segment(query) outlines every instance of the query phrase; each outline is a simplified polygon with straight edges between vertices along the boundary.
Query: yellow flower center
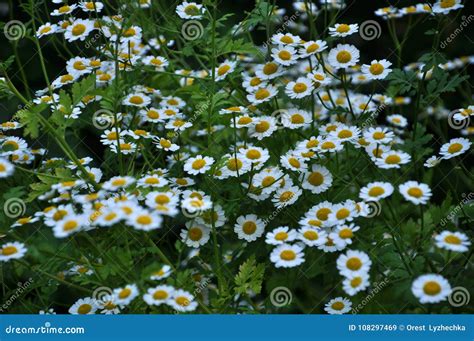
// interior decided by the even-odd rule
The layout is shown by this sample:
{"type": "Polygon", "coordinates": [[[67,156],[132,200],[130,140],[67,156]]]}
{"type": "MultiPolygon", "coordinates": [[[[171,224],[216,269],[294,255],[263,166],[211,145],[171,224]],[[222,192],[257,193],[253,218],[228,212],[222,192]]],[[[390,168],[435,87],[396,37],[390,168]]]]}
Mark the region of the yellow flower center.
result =
{"type": "Polygon", "coordinates": [[[324,183],[324,178],[322,174],[318,172],[312,172],[308,177],[308,181],[311,185],[315,186],[319,186],[324,183]]]}
{"type": "Polygon", "coordinates": [[[328,215],[332,212],[331,209],[327,208],[321,208],[317,211],[316,216],[319,220],[320,220],[324,221],[328,219],[328,215]]]}
{"type": "Polygon", "coordinates": [[[424,293],[431,296],[434,296],[440,293],[442,288],[441,288],[440,284],[434,281],[429,281],[424,284],[423,289],[424,293]]]}
{"type": "Polygon", "coordinates": [[[195,160],[192,164],[192,168],[195,170],[198,170],[204,167],[206,164],[205,160],[201,159],[199,159],[195,160]]]}
{"type": "Polygon", "coordinates": [[[371,188],[368,193],[370,195],[368,196],[377,197],[384,194],[385,192],[385,191],[382,187],[378,186],[375,186],[371,188]]]}
{"type": "Polygon", "coordinates": [[[249,83],[252,86],[256,86],[260,84],[261,84],[262,81],[259,79],[261,78],[255,77],[251,79],[249,83]]]}
{"type": "Polygon", "coordinates": [[[144,101],[142,97],[140,96],[132,96],[129,100],[129,102],[136,105],[140,105],[144,103],[144,101]]]}
{"type": "Polygon", "coordinates": [[[76,221],[72,220],[69,221],[68,221],[64,224],[63,229],[65,231],[70,231],[75,229],[76,227],[77,229],[78,223],[76,221]]]}
{"type": "Polygon", "coordinates": [[[407,193],[411,196],[416,198],[420,198],[423,194],[422,190],[419,188],[410,188],[407,193]]]}
{"type": "Polygon", "coordinates": [[[342,64],[350,62],[352,58],[352,56],[350,52],[344,50],[339,52],[338,53],[336,56],[337,61],[342,64]]]}
{"type": "Polygon", "coordinates": [[[349,138],[353,136],[353,135],[352,131],[351,131],[347,129],[345,129],[341,130],[338,134],[338,137],[343,139],[345,138],[349,138]]]}
{"type": "Polygon", "coordinates": [[[339,210],[338,210],[336,214],[337,219],[343,219],[347,218],[350,214],[350,212],[347,208],[343,208],[339,210]]]}
{"type": "Polygon", "coordinates": [[[185,307],[189,305],[190,303],[189,299],[183,296],[178,296],[180,297],[175,298],[175,302],[179,305],[183,307],[185,307]]]}
{"type": "Polygon", "coordinates": [[[142,225],[148,225],[152,222],[152,218],[151,220],[150,216],[145,215],[141,215],[136,219],[137,223],[141,224],[142,225]]]}
{"type": "Polygon", "coordinates": [[[369,69],[369,72],[374,75],[379,75],[383,73],[384,69],[385,69],[383,65],[379,63],[375,63],[371,65],[369,69]]]}
{"type": "Polygon", "coordinates": [[[362,282],[362,278],[360,277],[356,277],[351,280],[350,284],[352,288],[357,288],[362,282]]]}
{"type": "Polygon", "coordinates": [[[444,241],[449,244],[461,245],[460,244],[462,243],[461,239],[454,235],[449,235],[445,237],[444,241]]]}
{"type": "Polygon", "coordinates": [[[124,299],[128,297],[131,293],[132,292],[131,289],[127,288],[121,290],[118,296],[120,299],[124,299]]]}
{"type": "Polygon", "coordinates": [[[158,290],[154,292],[153,297],[156,300],[163,300],[168,298],[168,293],[164,290],[158,290]]]}
{"type": "Polygon", "coordinates": [[[305,122],[304,117],[300,114],[293,114],[291,118],[291,122],[294,124],[303,124],[305,122]]]}
{"type": "Polygon", "coordinates": [[[317,232],[310,230],[303,232],[303,236],[307,239],[313,241],[318,239],[318,237],[319,237],[317,232]]]}
{"type": "Polygon", "coordinates": [[[255,125],[255,129],[257,131],[255,132],[262,133],[266,131],[270,128],[270,123],[266,121],[262,121],[255,125]]]}
{"type": "Polygon", "coordinates": [[[296,253],[294,251],[290,250],[285,250],[280,253],[280,258],[283,260],[287,261],[291,261],[295,259],[296,257],[296,253]]]}
{"type": "Polygon", "coordinates": [[[352,257],[354,258],[349,258],[346,263],[347,268],[353,271],[357,271],[358,270],[362,267],[362,263],[360,259],[358,258],[352,257]]]}
{"type": "Polygon", "coordinates": [[[339,301],[338,302],[334,302],[331,306],[331,308],[338,311],[342,310],[345,306],[343,305],[345,304],[339,301]]]}
{"type": "Polygon", "coordinates": [[[227,164],[227,168],[231,170],[231,171],[235,171],[242,168],[243,164],[239,159],[231,158],[233,159],[228,160],[227,164]]]}
{"type": "Polygon", "coordinates": [[[117,179],[116,179],[112,181],[112,185],[115,186],[122,186],[126,184],[126,180],[121,178],[117,179]]]}
{"type": "Polygon", "coordinates": [[[396,164],[400,163],[401,159],[399,155],[393,154],[395,155],[389,155],[385,160],[386,163],[389,164],[396,164]]]}
{"type": "Polygon", "coordinates": [[[5,256],[9,256],[17,253],[18,251],[18,249],[14,246],[7,246],[2,248],[2,255],[5,256]]]}
{"type": "Polygon", "coordinates": [[[318,50],[320,46],[318,44],[314,43],[310,45],[306,48],[306,52],[308,53],[312,53],[318,50]]]}
{"type": "Polygon", "coordinates": [[[257,228],[257,225],[253,222],[252,221],[248,221],[244,223],[242,228],[244,233],[248,235],[254,234],[257,228]]]}
{"type": "Polygon", "coordinates": [[[290,60],[291,60],[292,55],[291,54],[291,53],[285,50],[283,50],[278,53],[279,58],[285,61],[290,60]]]}
{"type": "Polygon", "coordinates": [[[186,6],[184,10],[185,13],[190,16],[195,16],[201,14],[199,13],[199,9],[196,5],[192,4],[189,4],[191,5],[186,6]]]}
{"type": "Polygon", "coordinates": [[[294,195],[294,193],[290,191],[286,191],[281,194],[279,199],[281,202],[285,202],[290,200],[294,195]]]}
{"type": "Polygon", "coordinates": [[[282,231],[283,232],[279,232],[275,235],[275,239],[279,241],[283,241],[287,239],[288,238],[288,234],[287,233],[282,231]]]}
{"type": "Polygon", "coordinates": [[[348,239],[353,237],[353,233],[351,229],[349,229],[345,228],[347,229],[342,229],[339,233],[339,237],[343,239],[348,239]]]}
{"type": "Polygon", "coordinates": [[[463,147],[462,144],[458,143],[452,143],[448,148],[448,152],[451,154],[457,153],[457,152],[461,151],[463,147]]]}
{"type": "Polygon", "coordinates": [[[266,89],[264,88],[262,88],[258,90],[257,91],[255,94],[255,98],[258,100],[262,100],[270,96],[270,92],[266,89]]]}
{"type": "Polygon", "coordinates": [[[440,6],[442,7],[440,8],[449,8],[453,7],[456,3],[456,1],[454,0],[441,0],[440,6]]]}
{"type": "Polygon", "coordinates": [[[303,83],[296,83],[293,88],[293,91],[296,93],[302,93],[306,91],[307,89],[307,85],[303,83]]]}
{"type": "Polygon", "coordinates": [[[350,31],[350,26],[346,24],[341,24],[337,27],[336,31],[339,33],[346,33],[350,31]]]}
{"type": "Polygon", "coordinates": [[[220,77],[221,76],[227,73],[231,68],[232,67],[227,64],[220,66],[217,71],[217,73],[220,77]]]}
{"type": "Polygon", "coordinates": [[[247,158],[254,160],[258,159],[262,156],[261,155],[260,151],[259,151],[255,149],[248,150],[246,154],[247,158]]]}
{"type": "Polygon", "coordinates": [[[190,229],[189,228],[188,234],[189,238],[193,241],[198,241],[202,238],[203,234],[202,230],[200,228],[194,227],[190,229]]]}
{"type": "Polygon", "coordinates": [[[92,306],[89,304],[83,304],[78,308],[77,312],[80,314],[87,314],[92,310],[92,306]]]}
{"type": "Polygon", "coordinates": [[[75,24],[72,29],[72,33],[74,36],[78,36],[83,34],[86,30],[86,26],[82,24],[75,24]]]}
{"type": "Polygon", "coordinates": [[[373,134],[373,138],[377,140],[379,140],[385,138],[385,133],[381,132],[376,132],[373,134]]]}
{"type": "Polygon", "coordinates": [[[280,41],[286,44],[290,44],[294,43],[294,41],[292,37],[287,35],[283,35],[285,36],[281,37],[280,41]]]}
{"type": "Polygon", "coordinates": [[[266,75],[270,75],[274,73],[278,70],[278,65],[275,63],[267,63],[263,68],[263,73],[266,75]]]}
{"type": "Polygon", "coordinates": [[[321,144],[321,148],[325,150],[330,149],[332,149],[336,147],[334,143],[330,141],[327,141],[321,144]]]}

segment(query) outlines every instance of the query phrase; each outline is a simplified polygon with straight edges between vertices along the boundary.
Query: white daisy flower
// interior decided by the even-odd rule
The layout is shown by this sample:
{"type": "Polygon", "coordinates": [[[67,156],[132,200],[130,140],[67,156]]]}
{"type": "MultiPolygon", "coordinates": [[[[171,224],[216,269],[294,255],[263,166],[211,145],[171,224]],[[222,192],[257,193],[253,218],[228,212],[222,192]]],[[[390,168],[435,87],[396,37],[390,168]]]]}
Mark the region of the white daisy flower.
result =
{"type": "Polygon", "coordinates": [[[431,188],[430,190],[429,186],[423,183],[419,183],[415,181],[408,181],[403,184],[399,185],[399,191],[406,200],[411,202],[416,205],[423,205],[427,203],[432,195],[431,188]]]}
{"type": "Polygon", "coordinates": [[[267,102],[277,95],[278,91],[277,88],[271,85],[260,87],[257,90],[253,91],[249,94],[247,96],[247,100],[253,104],[259,104],[267,102]]]}
{"type": "Polygon", "coordinates": [[[215,73],[216,77],[215,80],[218,81],[225,79],[228,75],[235,71],[235,70],[237,63],[232,61],[226,61],[221,64],[215,69],[215,73]]]}
{"type": "Polygon", "coordinates": [[[309,190],[314,194],[322,193],[326,191],[332,186],[333,178],[330,172],[326,167],[315,164],[312,166],[311,171],[304,172],[304,179],[301,186],[305,189],[309,190]]]}
{"type": "Polygon", "coordinates": [[[324,230],[320,229],[318,229],[306,226],[307,227],[302,227],[298,230],[298,234],[297,238],[302,241],[302,242],[308,246],[319,246],[326,243],[327,241],[327,234],[324,230]]]}
{"type": "Polygon", "coordinates": [[[464,153],[468,150],[470,149],[472,143],[467,139],[465,138],[453,138],[455,139],[451,139],[448,143],[446,143],[441,146],[440,153],[443,159],[449,159],[455,157],[464,153]]]}
{"type": "Polygon", "coordinates": [[[284,188],[278,189],[275,193],[272,198],[272,202],[274,203],[275,207],[280,208],[288,206],[294,204],[298,199],[302,193],[302,191],[299,187],[295,186],[285,186],[284,188]]]}
{"type": "Polygon", "coordinates": [[[188,292],[180,289],[178,289],[173,293],[172,298],[169,302],[168,304],[177,311],[179,312],[183,312],[194,311],[198,307],[198,303],[194,300],[194,296],[188,292]]]}
{"type": "Polygon", "coordinates": [[[130,216],[127,216],[127,224],[132,226],[138,230],[148,231],[160,228],[163,220],[163,218],[155,212],[151,212],[144,209],[134,211],[130,216]]]}
{"type": "Polygon", "coordinates": [[[185,162],[184,167],[184,171],[192,175],[202,174],[207,172],[215,162],[214,158],[200,155],[196,155],[198,156],[190,158],[185,162]]]}
{"type": "Polygon", "coordinates": [[[394,137],[394,133],[386,128],[384,127],[370,127],[370,128],[366,130],[363,134],[365,140],[370,143],[381,144],[388,144],[392,141],[394,137]]]}
{"type": "Polygon", "coordinates": [[[285,66],[289,66],[297,63],[299,61],[297,60],[299,56],[295,48],[294,48],[290,46],[286,46],[280,45],[280,46],[271,50],[273,59],[278,63],[285,66]]]}
{"type": "Polygon", "coordinates": [[[388,197],[393,193],[394,187],[390,183],[386,182],[371,182],[365,186],[360,189],[359,197],[363,200],[368,201],[378,201],[381,199],[388,197]]]}
{"type": "Polygon", "coordinates": [[[115,302],[118,304],[123,305],[125,306],[130,304],[139,294],[139,292],[138,288],[136,284],[129,284],[122,288],[117,288],[113,290],[113,294],[115,298],[115,302]]]}
{"type": "Polygon", "coordinates": [[[78,300],[70,307],[68,311],[70,314],[77,315],[89,315],[94,314],[97,310],[97,304],[95,299],[88,297],[86,298],[82,298],[78,300]]]}
{"type": "Polygon", "coordinates": [[[207,226],[191,222],[187,222],[186,225],[187,229],[183,229],[180,234],[182,240],[188,247],[198,248],[208,242],[210,237],[210,230],[207,226]]]}
{"type": "Polygon", "coordinates": [[[55,24],[47,23],[43,25],[41,25],[37,30],[36,35],[39,39],[40,38],[44,36],[53,34],[57,32],[58,32],[58,26],[55,24]]]}
{"type": "Polygon", "coordinates": [[[347,277],[354,274],[364,273],[368,273],[370,269],[372,263],[370,259],[366,253],[362,251],[353,250],[349,250],[344,254],[340,255],[337,260],[337,268],[342,276],[347,277]]]}
{"type": "Polygon", "coordinates": [[[448,13],[453,10],[456,10],[464,7],[461,0],[440,0],[434,4],[432,8],[433,13],[447,14],[448,13]]]}
{"type": "Polygon", "coordinates": [[[392,64],[392,63],[384,59],[382,60],[373,60],[370,65],[365,65],[367,64],[362,65],[362,72],[368,79],[373,80],[378,80],[385,79],[390,72],[393,71],[389,68],[392,64]]]}
{"type": "Polygon", "coordinates": [[[327,313],[332,315],[333,314],[338,315],[347,313],[351,311],[352,303],[346,298],[341,297],[337,297],[337,298],[332,299],[327,303],[326,304],[324,309],[327,313]]]}
{"type": "Polygon", "coordinates": [[[23,243],[17,242],[10,242],[2,245],[0,249],[0,261],[2,262],[6,262],[12,259],[18,259],[22,258],[25,254],[27,250],[27,249],[23,243]]]}
{"type": "Polygon", "coordinates": [[[190,2],[184,1],[184,2],[176,7],[176,12],[180,18],[188,20],[188,19],[201,20],[205,11],[205,9],[202,4],[198,4],[194,2],[190,2]]]}
{"type": "Polygon", "coordinates": [[[279,245],[287,243],[294,241],[297,237],[298,236],[296,231],[286,226],[282,226],[275,229],[270,232],[267,232],[265,242],[270,245],[279,245]]]}
{"type": "Polygon", "coordinates": [[[452,291],[451,287],[449,283],[443,276],[436,274],[426,274],[418,277],[412,284],[412,293],[419,299],[420,303],[437,303],[446,300],[452,291]]]}
{"type": "Polygon", "coordinates": [[[370,284],[369,279],[369,275],[366,273],[358,273],[360,274],[350,275],[344,279],[343,284],[343,289],[349,296],[353,296],[357,294],[357,293],[366,289],[369,285],[370,284]]]}
{"type": "Polygon", "coordinates": [[[295,99],[300,99],[305,97],[310,96],[314,88],[312,82],[308,78],[304,77],[300,77],[295,81],[290,82],[286,85],[285,92],[290,98],[295,99]]]}
{"type": "Polygon", "coordinates": [[[459,232],[442,231],[441,233],[435,236],[436,246],[443,249],[456,252],[467,252],[471,243],[467,235],[463,233],[459,232]]]}
{"type": "Polygon", "coordinates": [[[407,127],[408,123],[408,120],[403,116],[398,114],[394,114],[392,115],[388,115],[386,118],[387,122],[395,126],[400,128],[404,128],[407,127]]]}
{"type": "Polygon", "coordinates": [[[144,107],[148,106],[151,102],[151,98],[141,93],[133,93],[135,94],[130,94],[127,96],[125,98],[122,102],[123,105],[129,106],[140,107],[144,107]]]}
{"type": "Polygon", "coordinates": [[[400,165],[406,164],[411,161],[411,156],[407,153],[401,151],[393,150],[389,150],[391,151],[383,152],[381,156],[375,160],[375,164],[380,168],[385,169],[400,168],[400,165]]]}
{"type": "MultiPolygon", "coordinates": [[[[258,78],[264,81],[274,79],[284,74],[284,67],[275,62],[269,62],[267,63],[262,65],[258,65],[255,70],[255,73],[258,78]]],[[[262,86],[258,87],[261,88],[262,86]]]]}
{"type": "Polygon", "coordinates": [[[169,304],[170,301],[175,290],[174,287],[167,285],[160,285],[153,288],[148,289],[146,294],[143,295],[143,300],[149,305],[159,306],[162,304],[169,304]]]}
{"type": "Polygon", "coordinates": [[[328,56],[328,61],[331,66],[337,69],[342,68],[346,68],[354,66],[358,63],[360,56],[360,52],[355,46],[347,44],[340,44],[335,48],[331,49],[328,56]]]}
{"type": "Polygon", "coordinates": [[[249,215],[241,216],[237,218],[236,223],[234,226],[234,231],[238,236],[239,240],[240,239],[246,240],[248,242],[252,242],[261,237],[264,231],[265,225],[262,219],[258,218],[254,213],[249,215]]]}
{"type": "Polygon", "coordinates": [[[13,174],[14,172],[14,168],[13,164],[8,161],[8,160],[1,157],[0,158],[0,178],[5,178],[13,174]]]}
{"type": "Polygon", "coordinates": [[[358,24],[335,24],[335,26],[333,27],[329,27],[329,34],[334,37],[345,37],[353,34],[358,32],[359,26],[358,24]]]}
{"type": "Polygon", "coordinates": [[[94,23],[92,20],[84,19],[77,19],[67,27],[64,35],[67,41],[72,42],[78,40],[84,41],[92,30],[94,30],[94,23]]]}
{"type": "Polygon", "coordinates": [[[303,248],[298,245],[293,245],[283,244],[278,246],[270,253],[270,261],[276,265],[274,266],[278,268],[280,267],[289,268],[298,266],[305,261],[304,257],[303,248]]]}
{"type": "Polygon", "coordinates": [[[311,113],[307,111],[298,109],[289,109],[281,112],[281,122],[284,127],[291,129],[296,129],[304,127],[309,125],[312,121],[311,117],[311,113]]]}

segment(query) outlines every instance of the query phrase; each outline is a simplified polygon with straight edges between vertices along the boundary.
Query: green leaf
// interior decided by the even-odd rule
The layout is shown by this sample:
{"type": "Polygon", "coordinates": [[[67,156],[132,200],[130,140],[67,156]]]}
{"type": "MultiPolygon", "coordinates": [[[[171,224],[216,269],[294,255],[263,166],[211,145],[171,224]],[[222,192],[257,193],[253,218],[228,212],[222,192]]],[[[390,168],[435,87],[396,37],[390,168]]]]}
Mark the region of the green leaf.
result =
{"type": "Polygon", "coordinates": [[[239,294],[244,294],[251,290],[257,294],[261,292],[262,286],[263,277],[265,269],[264,264],[260,264],[256,263],[255,258],[252,256],[245,262],[239,267],[239,273],[235,277],[235,282],[236,286],[234,290],[239,294]]]}

